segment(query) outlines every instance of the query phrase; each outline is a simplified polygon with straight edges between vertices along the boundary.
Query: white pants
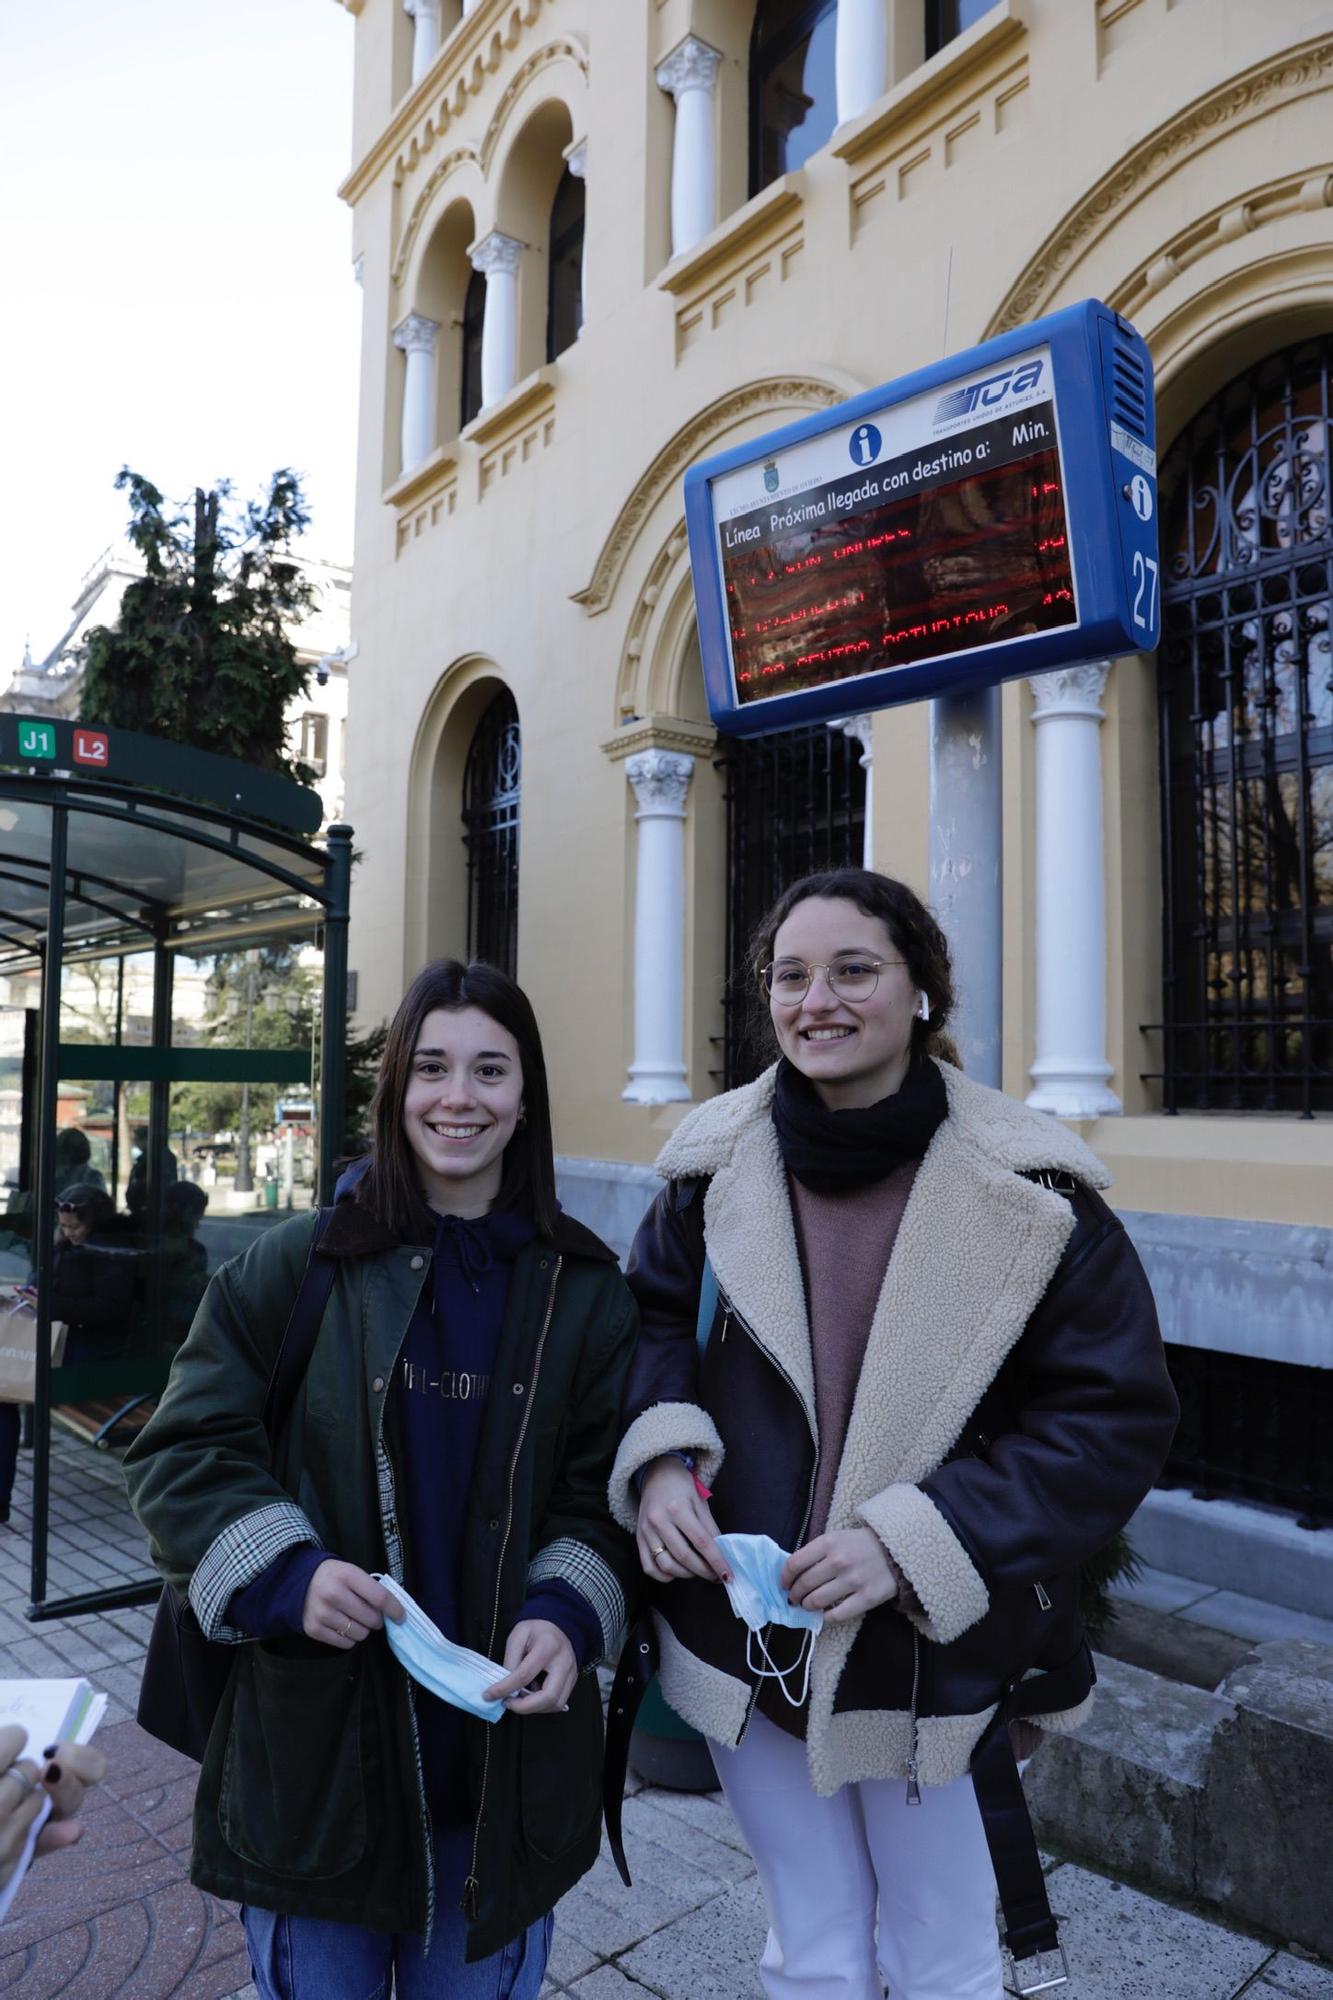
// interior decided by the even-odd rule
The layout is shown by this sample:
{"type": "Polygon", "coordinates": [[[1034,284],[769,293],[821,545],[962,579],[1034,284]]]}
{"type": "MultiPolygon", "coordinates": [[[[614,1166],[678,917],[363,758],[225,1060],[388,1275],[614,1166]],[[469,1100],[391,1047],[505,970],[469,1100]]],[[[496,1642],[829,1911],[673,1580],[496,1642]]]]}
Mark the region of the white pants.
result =
{"type": "Polygon", "coordinates": [[[870,1780],[846,1786],[831,1798],[817,1797],[810,1784],[805,1745],[755,1712],[739,1749],[711,1745],[722,1788],[756,1861],[771,1927],[759,1971],[769,2000],[880,2000],[886,1985],[891,2000],[1005,2000],[995,1912],[995,1880],[971,1780],[967,1776],[946,1787],[922,1787],[920,1806],[907,1806],[905,1782],[870,1780]]]}

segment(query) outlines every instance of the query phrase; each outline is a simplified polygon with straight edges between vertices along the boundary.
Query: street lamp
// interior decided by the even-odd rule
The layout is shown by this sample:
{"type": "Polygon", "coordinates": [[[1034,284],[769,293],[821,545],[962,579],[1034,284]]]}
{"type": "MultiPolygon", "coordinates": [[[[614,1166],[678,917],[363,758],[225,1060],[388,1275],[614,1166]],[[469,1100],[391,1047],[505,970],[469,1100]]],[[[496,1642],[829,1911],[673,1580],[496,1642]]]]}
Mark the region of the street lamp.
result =
{"type": "MultiPolygon", "coordinates": [[[[233,1186],[236,1193],[252,1193],[254,1188],[251,1159],[249,1082],[242,1082],[236,1169],[233,1186]]],[[[244,1047],[249,1048],[252,1032],[254,1004],[258,988],[258,950],[246,951],[242,988],[244,999],[245,1025],[244,1047]]],[[[241,996],[233,996],[237,1003],[234,1008],[229,1005],[229,1011],[239,1013],[241,996]]]]}

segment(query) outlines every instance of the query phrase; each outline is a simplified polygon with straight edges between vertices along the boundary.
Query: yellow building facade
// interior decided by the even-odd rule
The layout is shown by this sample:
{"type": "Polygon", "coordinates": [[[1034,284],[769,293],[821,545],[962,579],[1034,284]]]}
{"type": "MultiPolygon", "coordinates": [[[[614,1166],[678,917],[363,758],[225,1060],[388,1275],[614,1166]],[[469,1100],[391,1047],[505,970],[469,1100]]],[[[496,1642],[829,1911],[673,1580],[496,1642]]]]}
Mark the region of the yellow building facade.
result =
{"type": "MultiPolygon", "coordinates": [[[[739,760],[715,739],[702,693],[681,480],[698,459],[1079,299],[1100,296],[1145,335],[1156,371],[1167,636],[1158,655],[1122,658],[1077,681],[1003,688],[1003,1087],[1025,1097],[1066,1053],[1057,1046],[1061,907],[1101,897],[1089,1075],[1079,1129],[1112,1168],[1176,1346],[1210,1358],[1186,1389],[1245,1403],[1249,1366],[1320,1371],[1333,1364],[1333,1005],[1333,694],[1330,669],[1329,338],[1333,328],[1333,9],[1280,0],[797,0],[343,0],[356,19],[354,164],[345,185],[364,300],[347,809],[358,838],[351,949],[362,1022],[388,1015],[419,964],[445,951],[509,955],[542,1020],[570,1195],[622,1239],[655,1153],[686,1107],[741,1071],[735,974],[741,923],[784,870],[860,855],[867,769],[874,864],[927,887],[929,714],[922,705],[878,713],[867,730],[739,760]],[[1037,846],[1062,847],[1056,793],[1043,797],[1041,734],[1074,716],[1100,782],[1101,872],[1048,889],[1037,846]]],[[[1218,1488],[1319,1516],[1310,1498],[1249,1463],[1218,1488]]]]}

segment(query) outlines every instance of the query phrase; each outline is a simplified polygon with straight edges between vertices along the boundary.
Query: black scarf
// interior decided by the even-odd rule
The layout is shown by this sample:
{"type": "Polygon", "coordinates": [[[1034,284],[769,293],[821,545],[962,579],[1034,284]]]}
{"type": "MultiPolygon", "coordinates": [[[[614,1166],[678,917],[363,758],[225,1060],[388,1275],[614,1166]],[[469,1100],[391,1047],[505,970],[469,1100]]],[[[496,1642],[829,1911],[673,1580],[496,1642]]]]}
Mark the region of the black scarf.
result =
{"type": "Polygon", "coordinates": [[[813,1084],[784,1057],[779,1063],[771,1114],[786,1167],[796,1180],[815,1193],[841,1193],[860,1189],[888,1176],[898,1165],[923,1157],[935,1132],[947,1114],[947,1090],[939,1068],[926,1057],[915,1057],[899,1090],[869,1107],[834,1111],[825,1107],[813,1084]]]}

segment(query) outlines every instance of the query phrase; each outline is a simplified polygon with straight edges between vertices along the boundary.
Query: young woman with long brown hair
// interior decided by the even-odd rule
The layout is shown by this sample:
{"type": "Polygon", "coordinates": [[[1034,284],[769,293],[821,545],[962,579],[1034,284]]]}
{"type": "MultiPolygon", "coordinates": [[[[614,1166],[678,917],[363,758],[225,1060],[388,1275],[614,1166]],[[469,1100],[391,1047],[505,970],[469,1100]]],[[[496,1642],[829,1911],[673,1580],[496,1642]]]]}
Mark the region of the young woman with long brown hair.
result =
{"type": "Polygon", "coordinates": [[[611,1522],[604,1497],[637,1315],[611,1251],[556,1206],[549,1095],[537,1024],[523,992],[495,967],[444,960],[417,977],[390,1027],[374,1108],[371,1158],[346,1184],[312,1253],[336,1267],[318,1338],[286,1428],[271,1442],[263,1425],[264,1393],[317,1229],[314,1215],[280,1224],[213,1277],[159,1407],[126,1461],[132,1496],[164,1575],[188,1597],[206,1637],[236,1645],[236,1663],[203,1760],[196,1803],[192,1880],[242,1904],[256,1986],[265,2000],[436,2000],[535,2000],[546,1967],[552,1905],[597,1857],[601,1716],[594,1664],[616,1641],[634,1568],[632,1542],[611,1522]],[[380,1575],[406,1588],[447,1642],[428,1656],[440,1690],[459,1673],[498,1720],[468,1714],[408,1676],[383,1630],[403,1609],[380,1575]]]}
{"type": "MultiPolygon", "coordinates": [[[[1007,1722],[1021,1715],[1060,1729],[1077,1723],[1093,1679],[1079,1614],[1078,1565],[1128,1519],[1163,1463],[1177,1414],[1150,1293],[1128,1237],[1099,1194],[1107,1174],[1068,1128],[964,1077],[946,1033],[954,995],[946,940],[929,912],[904,884],[850,868],[805,878],[781,896],[756,938],[753,968],[779,1058],[755,1083],[700,1105],[682,1121],[657,1162],[666,1183],[639,1231],[628,1274],[643,1320],[611,1493],[615,1515],[634,1532],[651,1593],[665,1699],[712,1741],[719,1778],[757,1860],[772,1926],[760,1973],[771,2000],[898,2000],[1002,2000],[992,1858],[1011,1887],[1024,1816],[1007,1722]]],[[[1010,1941],[1019,1951],[1051,1934],[1007,1894],[1010,1941]]]]}

